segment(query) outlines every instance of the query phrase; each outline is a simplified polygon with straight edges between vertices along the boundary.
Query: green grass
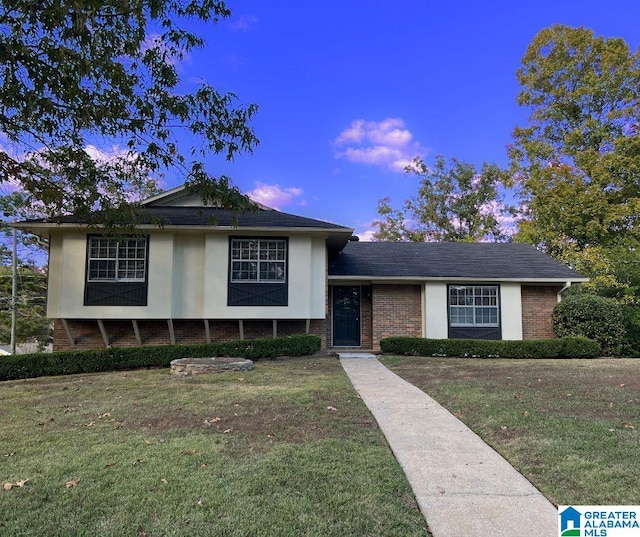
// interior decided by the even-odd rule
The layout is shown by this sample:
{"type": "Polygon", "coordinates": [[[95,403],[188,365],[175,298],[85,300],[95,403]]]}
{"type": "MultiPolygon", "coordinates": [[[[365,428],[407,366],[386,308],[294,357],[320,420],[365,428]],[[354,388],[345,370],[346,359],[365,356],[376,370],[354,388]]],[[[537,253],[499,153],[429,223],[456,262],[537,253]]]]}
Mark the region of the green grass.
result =
{"type": "Polygon", "coordinates": [[[407,481],[368,411],[354,391],[335,358],[302,358],[257,363],[253,372],[216,374],[187,378],[172,378],[166,369],[56,377],[0,383],[0,485],[29,479],[23,486],[0,491],[0,535],[95,536],[329,536],[430,536],[407,481]]]}
{"type": "Polygon", "coordinates": [[[515,466],[556,505],[637,505],[640,501],[638,478],[640,471],[640,360],[625,359],[569,360],[519,360],[398,357],[384,357],[383,362],[395,372],[420,388],[452,412],[515,466]]]}

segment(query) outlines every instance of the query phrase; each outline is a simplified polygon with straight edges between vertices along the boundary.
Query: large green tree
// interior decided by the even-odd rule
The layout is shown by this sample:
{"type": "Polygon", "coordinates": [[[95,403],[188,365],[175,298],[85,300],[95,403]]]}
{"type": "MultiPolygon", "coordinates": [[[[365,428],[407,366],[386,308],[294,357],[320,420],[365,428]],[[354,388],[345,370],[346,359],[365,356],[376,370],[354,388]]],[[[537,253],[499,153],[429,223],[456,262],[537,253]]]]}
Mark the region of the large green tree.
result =
{"type": "MultiPolygon", "coordinates": [[[[45,270],[29,265],[22,265],[17,268],[17,308],[16,339],[18,343],[29,342],[38,342],[43,345],[50,342],[52,329],[51,322],[46,316],[47,275],[45,270]]],[[[0,266],[0,343],[8,344],[11,339],[12,295],[12,271],[10,267],[0,266]]]]}
{"type": "Polygon", "coordinates": [[[522,189],[528,218],[520,224],[519,238],[535,244],[593,278],[592,286],[611,289],[629,287],[637,276],[640,216],[640,51],[632,51],[623,39],[596,36],[588,29],[557,25],[540,31],[528,48],[517,75],[521,86],[517,101],[531,111],[527,125],[515,130],[511,154],[515,175],[522,189]]]}
{"type": "Polygon", "coordinates": [[[30,203],[50,215],[72,212],[90,217],[97,207],[117,213],[114,223],[132,216],[129,201],[156,188],[155,178],[164,172],[177,173],[208,200],[215,199],[229,208],[245,209],[249,201],[224,177],[209,175],[202,161],[206,154],[215,153],[231,159],[240,151],[251,150],[258,142],[249,124],[257,106],[239,104],[234,94],[220,92],[206,82],[189,91],[181,81],[177,65],[191,51],[204,45],[202,38],[188,29],[190,20],[214,22],[231,14],[223,0],[3,0],[0,6],[0,131],[5,136],[0,150],[0,181],[24,192],[30,203]],[[181,145],[182,133],[191,141],[188,148],[181,145]]]}
{"type": "Polygon", "coordinates": [[[418,157],[407,169],[408,173],[416,175],[419,179],[417,194],[406,201],[401,209],[393,209],[389,198],[380,199],[377,210],[380,218],[373,223],[378,227],[374,237],[377,240],[398,241],[449,241],[453,242],[496,241],[506,240],[509,233],[505,224],[514,214],[513,209],[504,204],[502,188],[505,180],[505,174],[495,165],[484,164],[479,172],[472,164],[453,158],[448,161],[444,156],[436,156],[432,168],[418,157]]]}
{"type": "Polygon", "coordinates": [[[515,130],[511,153],[514,175],[520,184],[528,214],[520,226],[518,238],[537,245],[592,279],[585,286],[586,291],[616,298],[623,306],[627,333],[624,345],[626,353],[640,355],[640,50],[632,51],[623,39],[597,36],[589,29],[557,25],[541,31],[526,50],[518,76],[521,87],[517,102],[530,109],[528,124],[515,130]]]}

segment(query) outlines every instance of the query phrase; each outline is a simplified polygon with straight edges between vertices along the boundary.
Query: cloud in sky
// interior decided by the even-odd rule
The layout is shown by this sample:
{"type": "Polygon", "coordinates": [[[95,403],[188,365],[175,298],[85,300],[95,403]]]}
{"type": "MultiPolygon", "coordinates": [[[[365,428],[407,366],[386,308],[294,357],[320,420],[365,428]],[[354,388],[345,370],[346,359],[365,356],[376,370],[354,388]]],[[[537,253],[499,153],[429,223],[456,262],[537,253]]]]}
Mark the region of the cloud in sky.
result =
{"type": "Polygon", "coordinates": [[[366,242],[370,242],[374,241],[374,236],[377,230],[371,229],[366,230],[366,231],[355,234],[359,237],[360,241],[366,242]]]}
{"type": "Polygon", "coordinates": [[[250,16],[242,16],[236,21],[231,25],[234,30],[246,32],[248,31],[257,24],[258,20],[255,16],[248,15],[250,16]]]}
{"type": "Polygon", "coordinates": [[[277,184],[270,185],[259,182],[255,182],[255,188],[246,194],[254,201],[265,205],[271,208],[279,210],[283,206],[292,205],[305,206],[307,201],[301,198],[304,192],[301,188],[295,187],[287,187],[283,188],[277,184]]]}
{"type": "Polygon", "coordinates": [[[119,159],[130,160],[134,160],[136,154],[130,150],[121,148],[117,145],[114,145],[108,148],[99,148],[94,145],[90,144],[85,147],[85,151],[91,159],[100,164],[113,162],[119,159]]]}
{"type": "Polygon", "coordinates": [[[413,134],[407,129],[404,121],[399,118],[388,118],[378,122],[358,119],[351,122],[349,126],[340,133],[333,143],[336,149],[335,158],[343,158],[356,163],[377,166],[393,172],[403,172],[416,156],[423,156],[428,150],[418,142],[413,140],[413,134]]]}

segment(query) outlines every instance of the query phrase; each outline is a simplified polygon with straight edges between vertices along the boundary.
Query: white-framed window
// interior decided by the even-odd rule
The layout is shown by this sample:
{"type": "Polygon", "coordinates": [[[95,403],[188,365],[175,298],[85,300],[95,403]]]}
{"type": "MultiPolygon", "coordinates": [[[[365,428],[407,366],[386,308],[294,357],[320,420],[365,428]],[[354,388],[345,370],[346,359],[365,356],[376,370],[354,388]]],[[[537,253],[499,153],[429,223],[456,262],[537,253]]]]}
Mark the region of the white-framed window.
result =
{"type": "Polygon", "coordinates": [[[235,238],[231,240],[231,282],[285,283],[286,277],[287,243],[286,239],[269,239],[235,238]]]}
{"type": "Polygon", "coordinates": [[[147,250],[147,237],[114,238],[110,237],[93,236],[88,239],[88,254],[87,277],[88,281],[122,282],[120,281],[135,282],[145,281],[147,250]]]}
{"type": "Polygon", "coordinates": [[[450,285],[449,290],[449,319],[451,327],[499,327],[499,291],[497,285],[450,285]]]}

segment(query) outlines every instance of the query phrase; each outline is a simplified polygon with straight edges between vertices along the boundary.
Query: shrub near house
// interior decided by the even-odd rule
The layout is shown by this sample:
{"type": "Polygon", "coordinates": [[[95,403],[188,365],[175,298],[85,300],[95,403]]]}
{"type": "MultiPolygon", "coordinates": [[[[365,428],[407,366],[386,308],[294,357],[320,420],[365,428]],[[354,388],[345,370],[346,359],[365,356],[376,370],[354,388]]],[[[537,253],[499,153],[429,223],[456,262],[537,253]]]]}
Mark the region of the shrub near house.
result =
{"type": "Polygon", "coordinates": [[[451,357],[497,358],[591,358],[599,356],[601,352],[600,345],[595,341],[582,337],[569,337],[554,339],[513,341],[515,340],[458,340],[446,339],[440,340],[419,338],[391,337],[381,340],[382,350],[387,353],[406,355],[451,357]]]}
{"type": "Polygon", "coordinates": [[[554,308],[553,317],[554,328],[558,336],[580,336],[592,339],[600,344],[604,355],[619,355],[622,348],[622,342],[625,335],[624,319],[621,306],[615,300],[600,296],[583,293],[568,296],[554,308]]]}

